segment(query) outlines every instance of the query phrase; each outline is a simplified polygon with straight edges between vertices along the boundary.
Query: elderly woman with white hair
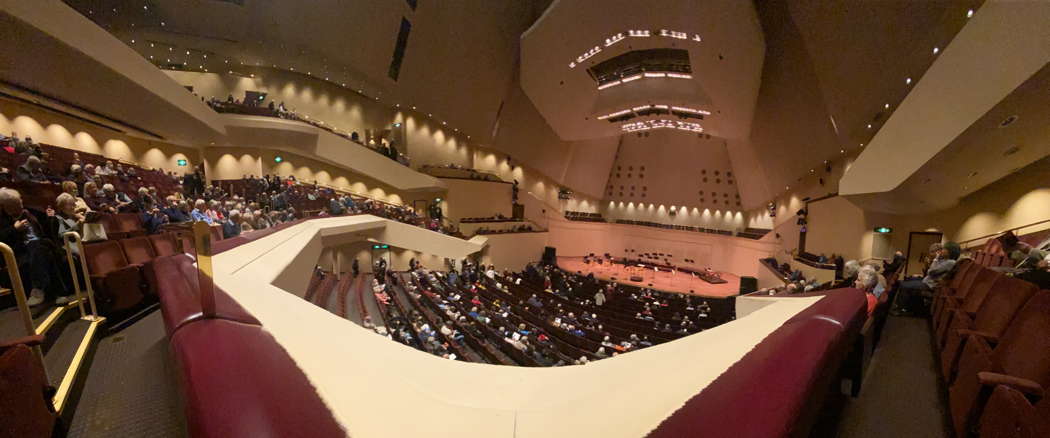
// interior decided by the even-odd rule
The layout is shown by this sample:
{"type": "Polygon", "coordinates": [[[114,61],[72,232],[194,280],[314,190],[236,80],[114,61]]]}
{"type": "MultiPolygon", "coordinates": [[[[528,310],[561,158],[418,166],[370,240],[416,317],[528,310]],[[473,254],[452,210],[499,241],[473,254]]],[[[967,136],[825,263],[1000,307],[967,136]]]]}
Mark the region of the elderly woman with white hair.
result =
{"type": "Polygon", "coordinates": [[[116,190],[113,184],[108,183],[103,185],[102,190],[105,202],[114,212],[119,212],[131,208],[132,204],[132,200],[125,194],[116,190]]]}
{"type": "Polygon", "coordinates": [[[868,266],[864,266],[857,272],[857,276],[853,286],[865,292],[867,303],[867,312],[870,317],[873,312],[877,303],[877,298],[874,292],[875,289],[878,285],[878,274],[875,270],[868,266]]]}
{"type": "Polygon", "coordinates": [[[0,188],[0,241],[8,245],[14,252],[24,287],[29,290],[28,305],[35,306],[43,303],[47,296],[68,295],[68,289],[62,269],[68,270],[54,227],[54,211],[49,208],[47,214],[24,209],[20,193],[11,188],[0,188]]]}

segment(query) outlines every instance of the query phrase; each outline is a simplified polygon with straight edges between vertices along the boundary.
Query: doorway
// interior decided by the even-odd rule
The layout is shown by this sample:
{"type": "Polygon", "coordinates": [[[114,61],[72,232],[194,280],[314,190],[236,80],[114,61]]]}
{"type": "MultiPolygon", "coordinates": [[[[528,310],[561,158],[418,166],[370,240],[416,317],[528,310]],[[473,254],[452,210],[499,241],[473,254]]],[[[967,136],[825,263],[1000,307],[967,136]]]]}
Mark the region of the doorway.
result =
{"type": "Polygon", "coordinates": [[[917,274],[921,274],[927,262],[929,248],[932,244],[942,242],[943,238],[943,233],[937,232],[911,232],[909,235],[909,240],[907,256],[907,265],[905,275],[917,274]]]}

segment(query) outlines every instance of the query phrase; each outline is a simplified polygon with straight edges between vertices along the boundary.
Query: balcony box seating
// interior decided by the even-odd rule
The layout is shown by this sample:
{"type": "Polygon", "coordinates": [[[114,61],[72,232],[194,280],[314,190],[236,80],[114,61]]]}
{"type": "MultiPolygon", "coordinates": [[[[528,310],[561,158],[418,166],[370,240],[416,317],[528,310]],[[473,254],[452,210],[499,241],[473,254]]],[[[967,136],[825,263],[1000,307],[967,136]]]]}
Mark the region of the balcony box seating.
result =
{"type": "Polygon", "coordinates": [[[965,332],[968,336],[959,359],[957,376],[949,391],[949,407],[956,436],[963,437],[968,436],[974,422],[980,416],[984,403],[996,385],[1005,384],[1034,397],[1040,398],[1045,395],[1045,389],[1050,387],[1050,356],[1045,353],[1050,350],[1050,291],[1040,291],[1031,298],[1017,314],[995,346],[978,331],[965,332]]]}

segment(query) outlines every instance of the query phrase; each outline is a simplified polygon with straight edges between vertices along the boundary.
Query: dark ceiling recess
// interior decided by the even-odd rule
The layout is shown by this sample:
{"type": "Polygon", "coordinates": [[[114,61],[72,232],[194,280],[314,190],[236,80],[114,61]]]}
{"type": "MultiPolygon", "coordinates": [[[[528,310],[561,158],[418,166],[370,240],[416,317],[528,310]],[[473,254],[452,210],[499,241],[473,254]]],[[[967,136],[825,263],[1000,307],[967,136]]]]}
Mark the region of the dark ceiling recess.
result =
{"type": "Polygon", "coordinates": [[[414,10],[416,9],[418,4],[418,0],[406,0],[406,1],[412,10],[414,10]]]}
{"type": "Polygon", "coordinates": [[[588,73],[600,84],[618,80],[624,77],[645,72],[672,72],[688,74],[692,72],[688,51],[681,49],[663,49],[636,50],[619,55],[588,68],[588,73]]]}
{"type": "Polygon", "coordinates": [[[388,74],[389,77],[395,81],[399,80],[398,79],[409,36],[411,29],[411,24],[407,19],[403,17],[401,23],[394,51],[388,74]]]}

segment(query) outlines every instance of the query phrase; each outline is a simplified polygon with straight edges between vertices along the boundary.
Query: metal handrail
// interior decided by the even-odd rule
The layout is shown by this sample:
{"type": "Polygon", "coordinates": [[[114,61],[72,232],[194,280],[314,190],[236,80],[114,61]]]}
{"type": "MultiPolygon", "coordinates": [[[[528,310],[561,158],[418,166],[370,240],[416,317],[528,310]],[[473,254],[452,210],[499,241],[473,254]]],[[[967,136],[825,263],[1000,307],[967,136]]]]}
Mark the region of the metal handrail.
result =
{"type": "MultiPolygon", "coordinates": [[[[30,310],[27,301],[23,284],[18,268],[17,260],[13,251],[7,244],[0,242],[0,250],[3,254],[3,258],[10,278],[12,292],[15,297],[17,306],[22,318],[27,337],[36,335],[36,331],[30,310]]],[[[49,381],[44,361],[42,349],[40,345],[31,347],[40,364],[41,370],[44,374],[45,381],[49,381]]]]}
{"type": "Polygon", "coordinates": [[[95,318],[99,317],[87,264],[83,243],[79,234],[75,232],[71,231],[63,235],[65,241],[67,260],[71,271],[71,275],[74,280],[75,292],[82,317],[85,316],[85,310],[83,304],[83,294],[87,294],[90,310],[90,314],[95,318]],[[78,252],[81,269],[83,275],[79,280],[73,257],[73,246],[74,244],[78,252]],[[83,279],[84,289],[80,288],[80,280],[83,279]]]}

